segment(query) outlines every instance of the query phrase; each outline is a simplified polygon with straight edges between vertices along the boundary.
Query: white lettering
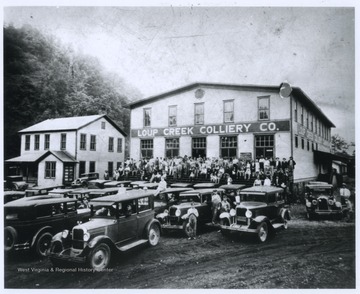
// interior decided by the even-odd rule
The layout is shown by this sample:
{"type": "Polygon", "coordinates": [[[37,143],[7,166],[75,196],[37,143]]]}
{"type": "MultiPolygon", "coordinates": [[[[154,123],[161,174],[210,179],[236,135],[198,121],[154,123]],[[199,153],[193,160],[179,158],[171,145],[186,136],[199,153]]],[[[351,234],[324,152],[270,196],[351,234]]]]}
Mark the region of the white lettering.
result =
{"type": "Polygon", "coordinates": [[[200,132],[201,134],[205,134],[206,132],[206,128],[207,127],[204,126],[200,127],[200,132]]]}
{"type": "Polygon", "coordinates": [[[268,129],[271,131],[275,131],[276,129],[276,124],[274,122],[270,122],[268,125],[268,129]]]}
{"type": "Polygon", "coordinates": [[[157,136],[155,135],[159,132],[157,131],[159,130],[155,129],[154,128],[152,136],[157,136]]]}
{"type": "Polygon", "coordinates": [[[188,130],[185,128],[181,128],[181,133],[182,135],[186,135],[188,133],[186,131],[188,130]]]}
{"type": "Polygon", "coordinates": [[[212,126],[208,126],[206,129],[206,132],[209,134],[213,133],[212,132],[212,126]]]}
{"type": "Polygon", "coordinates": [[[250,124],[246,125],[245,123],[244,126],[246,128],[246,132],[249,132],[249,127],[252,125],[250,124]]]}
{"type": "Polygon", "coordinates": [[[260,130],[263,131],[267,131],[267,124],[265,123],[261,123],[260,126],[260,130]]]}
{"type": "Polygon", "coordinates": [[[193,135],[193,127],[188,127],[187,132],[189,135],[193,135]]]}
{"type": "Polygon", "coordinates": [[[235,125],[229,125],[228,130],[230,133],[234,133],[235,131],[235,125]]]}
{"type": "Polygon", "coordinates": [[[168,136],[169,134],[169,129],[165,128],[163,132],[165,136],[168,136]]]}
{"type": "Polygon", "coordinates": [[[243,132],[242,129],[243,126],[241,125],[236,125],[236,132],[243,132]]]}
{"type": "Polygon", "coordinates": [[[175,130],[175,134],[178,135],[180,135],[180,128],[176,128],[175,130]]]}

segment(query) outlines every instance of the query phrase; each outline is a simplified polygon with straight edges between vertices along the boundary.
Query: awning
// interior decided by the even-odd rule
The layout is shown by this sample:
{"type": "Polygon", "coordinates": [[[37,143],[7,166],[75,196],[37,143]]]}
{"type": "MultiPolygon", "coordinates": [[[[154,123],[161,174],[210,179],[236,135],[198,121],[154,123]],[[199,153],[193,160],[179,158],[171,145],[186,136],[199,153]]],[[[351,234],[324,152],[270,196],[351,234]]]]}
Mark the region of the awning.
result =
{"type": "Polygon", "coordinates": [[[349,159],[348,157],[337,154],[329,153],[331,152],[326,152],[315,150],[314,153],[314,158],[315,162],[321,162],[325,163],[330,164],[334,161],[337,161],[342,163],[343,164],[347,165],[348,161],[349,163],[349,159]]]}
{"type": "Polygon", "coordinates": [[[78,161],[68,153],[65,151],[50,151],[50,150],[43,153],[36,153],[24,154],[20,156],[11,159],[5,160],[5,163],[35,163],[40,161],[50,155],[53,155],[63,162],[68,162],[75,163],[78,161]]]}
{"type": "Polygon", "coordinates": [[[346,166],[348,165],[343,162],[335,160],[332,161],[332,162],[338,165],[346,166]]]}

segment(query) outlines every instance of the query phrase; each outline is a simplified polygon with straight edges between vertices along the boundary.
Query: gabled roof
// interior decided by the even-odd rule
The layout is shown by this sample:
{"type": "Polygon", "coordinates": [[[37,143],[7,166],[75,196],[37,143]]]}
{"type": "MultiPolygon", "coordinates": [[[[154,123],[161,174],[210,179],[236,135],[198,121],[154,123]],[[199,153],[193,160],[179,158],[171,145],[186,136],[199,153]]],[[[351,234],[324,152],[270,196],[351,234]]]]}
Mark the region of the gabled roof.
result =
{"type": "Polygon", "coordinates": [[[65,151],[49,151],[51,150],[41,153],[40,152],[36,153],[25,154],[11,159],[6,160],[5,162],[10,163],[21,163],[38,162],[42,160],[51,154],[58,158],[60,161],[65,162],[71,162],[75,163],[77,162],[75,158],[73,158],[70,154],[65,151]]]}
{"type": "Polygon", "coordinates": [[[125,136],[127,136],[127,134],[117,126],[115,122],[111,120],[108,116],[104,114],[105,115],[93,115],[87,116],[69,117],[49,119],[41,122],[19,131],[19,133],[27,133],[48,132],[71,131],[75,131],[80,129],[102,118],[104,118],[116,129],[125,136]]]}
{"type": "MultiPolygon", "coordinates": [[[[171,96],[197,88],[212,88],[233,90],[252,91],[258,91],[279,92],[282,84],[277,86],[265,85],[247,85],[231,84],[211,83],[197,82],[176,89],[153,96],[133,102],[128,105],[131,109],[145,105],[151,103],[169,96],[171,96]]],[[[291,95],[299,99],[299,101],[305,105],[305,106],[310,107],[312,111],[331,127],[335,127],[335,125],[330,121],[316,104],[298,87],[292,87],[292,91],[291,95]]]]}

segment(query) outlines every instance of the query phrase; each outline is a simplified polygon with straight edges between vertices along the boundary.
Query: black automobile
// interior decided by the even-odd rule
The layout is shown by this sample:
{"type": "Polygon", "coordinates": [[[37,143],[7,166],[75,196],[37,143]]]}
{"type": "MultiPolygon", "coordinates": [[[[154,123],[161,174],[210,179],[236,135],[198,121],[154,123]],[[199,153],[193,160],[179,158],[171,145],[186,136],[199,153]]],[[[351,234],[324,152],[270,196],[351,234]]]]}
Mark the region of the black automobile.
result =
{"type": "Polygon", "coordinates": [[[6,190],[25,191],[28,187],[30,185],[23,180],[23,176],[19,175],[15,175],[17,176],[8,176],[6,177],[5,186],[5,190],[6,190]]]}
{"type": "Polygon", "coordinates": [[[68,198],[56,198],[49,196],[35,196],[31,197],[26,197],[6,203],[4,206],[4,248],[6,253],[22,250],[30,250],[39,256],[44,257],[49,246],[53,235],[65,229],[70,229],[80,222],[88,220],[90,215],[90,209],[77,209],[78,204],[77,200],[68,198]]]}
{"type": "Polygon", "coordinates": [[[78,178],[72,182],[71,186],[74,188],[83,187],[87,187],[88,183],[88,181],[92,180],[99,179],[99,173],[92,172],[90,173],[85,173],[81,174],[80,178],[78,178]]]}
{"type": "Polygon", "coordinates": [[[179,187],[181,188],[168,188],[162,191],[157,195],[154,198],[154,203],[155,215],[156,215],[164,211],[170,207],[168,206],[171,206],[178,202],[180,193],[193,190],[192,188],[183,188],[179,187]]]}
{"type": "Polygon", "coordinates": [[[228,185],[223,185],[219,187],[222,189],[224,189],[224,194],[227,195],[227,196],[232,207],[235,207],[237,202],[236,197],[237,195],[238,197],[238,202],[240,199],[240,191],[246,187],[246,185],[240,184],[226,184],[228,185]]]}

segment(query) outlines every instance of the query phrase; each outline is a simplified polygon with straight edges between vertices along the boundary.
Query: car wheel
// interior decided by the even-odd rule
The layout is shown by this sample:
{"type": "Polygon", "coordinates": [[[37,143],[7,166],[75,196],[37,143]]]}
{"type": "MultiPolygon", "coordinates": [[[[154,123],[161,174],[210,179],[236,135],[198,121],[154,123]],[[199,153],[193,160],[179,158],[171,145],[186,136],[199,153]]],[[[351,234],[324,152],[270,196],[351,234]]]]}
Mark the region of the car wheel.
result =
{"type": "Polygon", "coordinates": [[[4,246],[5,252],[8,252],[12,250],[13,249],[17,239],[17,234],[16,230],[12,227],[6,227],[4,231],[4,246]]]}
{"type": "Polygon", "coordinates": [[[150,246],[156,246],[158,243],[160,239],[160,230],[158,225],[154,224],[152,224],[149,230],[148,237],[148,239],[150,246]]]}
{"type": "Polygon", "coordinates": [[[37,238],[35,246],[35,251],[37,255],[41,257],[45,257],[46,255],[46,253],[50,246],[53,235],[51,233],[47,232],[46,232],[42,234],[37,238]]]}
{"type": "Polygon", "coordinates": [[[88,259],[88,263],[90,267],[96,271],[100,271],[106,268],[107,268],[110,263],[111,255],[111,251],[110,247],[106,244],[105,243],[101,243],[94,248],[89,255],[88,259]]]}
{"type": "Polygon", "coordinates": [[[269,232],[268,230],[268,226],[267,223],[263,222],[257,227],[258,234],[257,237],[258,235],[258,240],[261,242],[265,242],[267,240],[269,232]]]}
{"type": "Polygon", "coordinates": [[[191,214],[188,219],[184,222],[183,227],[185,233],[187,237],[194,237],[196,236],[197,224],[197,219],[195,215],[193,214],[191,214]]]}

